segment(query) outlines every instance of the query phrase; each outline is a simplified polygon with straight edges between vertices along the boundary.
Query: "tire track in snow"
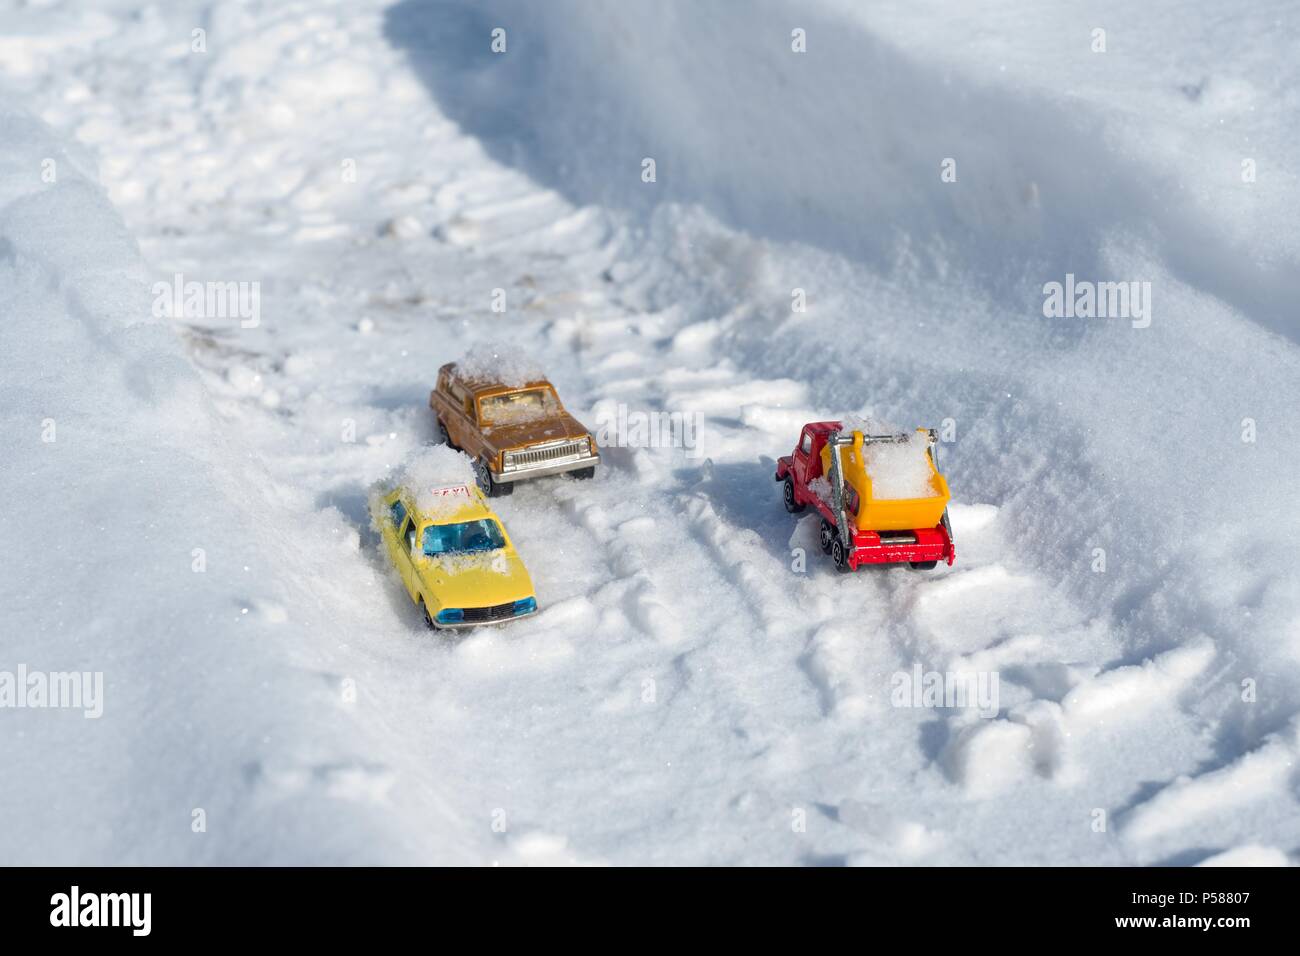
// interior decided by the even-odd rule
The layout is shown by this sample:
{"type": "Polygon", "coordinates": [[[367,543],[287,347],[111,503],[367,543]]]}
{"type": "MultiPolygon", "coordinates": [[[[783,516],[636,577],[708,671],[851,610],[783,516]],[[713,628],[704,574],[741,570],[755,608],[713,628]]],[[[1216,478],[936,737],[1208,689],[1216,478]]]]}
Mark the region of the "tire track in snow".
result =
{"type": "MultiPolygon", "coordinates": [[[[629,621],[643,632],[661,642],[671,643],[677,630],[672,612],[663,600],[642,552],[638,537],[656,527],[656,519],[641,514],[619,520],[610,518],[606,506],[591,493],[591,486],[585,484],[579,489],[568,489],[562,494],[557,494],[562,512],[588,533],[601,550],[605,563],[614,574],[599,588],[603,591],[612,585],[624,585],[627,591],[622,603],[629,621]]],[[[619,475],[606,484],[615,485],[614,494],[626,491],[626,484],[619,475]]]]}

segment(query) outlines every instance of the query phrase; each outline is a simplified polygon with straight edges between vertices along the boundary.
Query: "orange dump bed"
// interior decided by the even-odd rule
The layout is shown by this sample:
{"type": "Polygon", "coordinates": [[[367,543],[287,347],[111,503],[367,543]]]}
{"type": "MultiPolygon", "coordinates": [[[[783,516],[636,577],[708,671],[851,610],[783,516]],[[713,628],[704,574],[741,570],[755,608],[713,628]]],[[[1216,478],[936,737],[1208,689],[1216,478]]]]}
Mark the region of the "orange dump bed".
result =
{"type": "MultiPolygon", "coordinates": [[[[844,479],[846,513],[854,527],[861,531],[899,531],[935,527],[941,520],[951,496],[945,477],[937,471],[927,443],[923,449],[917,448],[917,454],[923,456],[929,470],[928,488],[933,494],[917,497],[878,497],[874,492],[870,469],[864,450],[862,432],[854,431],[852,444],[839,446],[840,462],[844,479]]],[[[835,450],[828,444],[821,449],[823,474],[830,474],[830,455],[835,450]]],[[[919,430],[914,442],[925,442],[925,430],[919,430]]]]}

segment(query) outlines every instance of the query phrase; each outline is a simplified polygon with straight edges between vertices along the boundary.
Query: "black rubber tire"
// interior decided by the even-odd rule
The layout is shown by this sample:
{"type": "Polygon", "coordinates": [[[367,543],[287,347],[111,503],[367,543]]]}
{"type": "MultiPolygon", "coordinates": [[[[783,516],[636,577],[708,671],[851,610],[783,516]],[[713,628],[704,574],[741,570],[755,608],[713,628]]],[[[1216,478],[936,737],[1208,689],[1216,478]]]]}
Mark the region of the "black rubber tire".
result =
{"type": "Polygon", "coordinates": [[[595,470],[595,465],[589,467],[575,470],[566,474],[574,480],[589,480],[594,478],[595,470]]]}
{"type": "Polygon", "coordinates": [[[826,554],[830,554],[832,550],[832,546],[837,533],[835,527],[826,520],[822,518],[819,536],[819,543],[822,551],[826,554]]]}
{"type": "Polygon", "coordinates": [[[513,493],[514,487],[513,483],[497,483],[492,478],[491,472],[485,461],[481,459],[475,463],[474,469],[477,486],[489,497],[498,497],[507,496],[513,493]]]}
{"type": "Polygon", "coordinates": [[[938,561],[926,561],[924,562],[909,562],[910,568],[914,570],[933,570],[937,565],[938,561]]]}
{"type": "Polygon", "coordinates": [[[448,432],[445,425],[439,417],[437,420],[437,429],[440,442],[450,447],[455,447],[452,443],[448,432]]]}
{"type": "Polygon", "coordinates": [[[422,597],[418,602],[426,627],[431,630],[437,630],[437,626],[430,614],[422,597]]]}
{"type": "Polygon", "coordinates": [[[788,513],[795,514],[803,512],[806,508],[805,504],[798,503],[795,497],[795,490],[793,481],[791,477],[787,476],[784,480],[783,487],[783,503],[788,513]]]}
{"type": "Polygon", "coordinates": [[[837,533],[832,545],[832,557],[836,568],[838,572],[846,573],[852,570],[848,562],[848,551],[837,533]]]}

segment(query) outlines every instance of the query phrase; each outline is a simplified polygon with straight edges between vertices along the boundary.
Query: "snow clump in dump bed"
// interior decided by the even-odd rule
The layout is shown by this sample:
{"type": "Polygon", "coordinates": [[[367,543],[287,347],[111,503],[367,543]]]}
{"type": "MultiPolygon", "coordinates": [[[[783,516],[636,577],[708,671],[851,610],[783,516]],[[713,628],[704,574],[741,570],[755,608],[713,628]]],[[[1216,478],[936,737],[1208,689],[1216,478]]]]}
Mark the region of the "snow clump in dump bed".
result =
{"type": "MultiPolygon", "coordinates": [[[[932,473],[927,453],[928,441],[924,433],[914,431],[907,433],[907,441],[896,443],[873,443],[864,445],[864,465],[872,483],[871,494],[874,499],[893,500],[933,497],[940,494],[932,482],[932,473]]],[[[902,434],[903,430],[885,420],[863,414],[847,416],[840,423],[845,432],[861,431],[864,436],[902,434]]]]}
{"type": "Polygon", "coordinates": [[[932,473],[927,453],[928,441],[922,432],[912,433],[906,441],[895,443],[875,443],[863,446],[864,464],[872,483],[872,497],[878,499],[907,499],[933,497],[939,493],[932,481],[932,473]]]}

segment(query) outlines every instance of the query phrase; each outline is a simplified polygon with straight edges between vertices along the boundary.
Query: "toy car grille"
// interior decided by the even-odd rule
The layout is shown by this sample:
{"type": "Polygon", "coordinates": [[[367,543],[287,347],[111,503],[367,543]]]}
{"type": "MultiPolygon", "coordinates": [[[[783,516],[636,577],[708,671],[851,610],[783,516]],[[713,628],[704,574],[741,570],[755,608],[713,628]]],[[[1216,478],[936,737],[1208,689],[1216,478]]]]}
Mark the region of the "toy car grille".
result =
{"type": "Polygon", "coordinates": [[[580,456],[586,452],[587,446],[586,438],[541,448],[530,448],[512,451],[510,455],[510,462],[517,466],[524,466],[580,456]]]}
{"type": "Polygon", "coordinates": [[[463,621],[467,623],[471,622],[478,623],[506,619],[514,616],[514,602],[488,607],[474,608],[463,608],[463,621]]]}

